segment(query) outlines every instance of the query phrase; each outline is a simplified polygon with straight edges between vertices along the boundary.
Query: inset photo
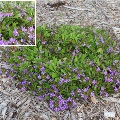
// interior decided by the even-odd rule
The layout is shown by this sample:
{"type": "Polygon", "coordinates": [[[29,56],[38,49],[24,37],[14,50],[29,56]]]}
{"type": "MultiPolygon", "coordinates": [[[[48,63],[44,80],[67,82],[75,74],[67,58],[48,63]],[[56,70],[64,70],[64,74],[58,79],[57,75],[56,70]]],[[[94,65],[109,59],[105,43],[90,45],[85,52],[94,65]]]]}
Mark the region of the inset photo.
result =
{"type": "Polygon", "coordinates": [[[34,1],[0,1],[0,46],[8,46],[15,45],[19,46],[28,45],[32,46],[36,45],[36,40],[35,36],[36,34],[35,21],[36,23],[35,16],[36,16],[35,13],[36,13],[35,10],[36,6],[35,8],[36,2],[34,1]]]}

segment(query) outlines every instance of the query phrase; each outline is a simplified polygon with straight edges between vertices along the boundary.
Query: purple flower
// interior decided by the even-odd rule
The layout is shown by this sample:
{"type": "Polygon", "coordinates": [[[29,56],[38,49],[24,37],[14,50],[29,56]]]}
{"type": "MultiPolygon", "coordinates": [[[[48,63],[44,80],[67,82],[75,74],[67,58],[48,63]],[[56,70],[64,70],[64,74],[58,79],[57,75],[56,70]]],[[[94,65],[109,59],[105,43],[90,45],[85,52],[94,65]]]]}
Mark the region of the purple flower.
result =
{"type": "Polygon", "coordinates": [[[72,54],[74,57],[76,55],[75,51],[73,51],[72,54]]]}
{"type": "Polygon", "coordinates": [[[71,94],[70,92],[71,96],[75,96],[75,94],[73,90],[72,90],[71,94]]]}
{"type": "Polygon", "coordinates": [[[86,92],[88,91],[88,87],[86,88],[84,88],[83,91],[86,92]]]}
{"type": "Polygon", "coordinates": [[[7,13],[3,13],[3,16],[6,17],[7,17],[7,13]]]}
{"type": "Polygon", "coordinates": [[[38,79],[41,79],[40,73],[38,76],[38,79]]]}
{"type": "Polygon", "coordinates": [[[40,70],[41,72],[45,70],[44,66],[42,66],[40,70]]]}
{"type": "Polygon", "coordinates": [[[108,93],[106,92],[104,92],[105,97],[108,97],[108,93]]]}
{"type": "Polygon", "coordinates": [[[68,108],[68,106],[66,102],[67,101],[61,98],[59,100],[59,106],[60,110],[64,110],[68,108]]]}
{"type": "Polygon", "coordinates": [[[14,7],[17,8],[19,10],[22,8],[19,6],[14,7]]]}
{"type": "Polygon", "coordinates": [[[116,85],[119,85],[120,83],[120,78],[116,80],[116,85]]]}
{"type": "Polygon", "coordinates": [[[16,45],[20,45],[17,40],[15,43],[16,45]]]}
{"type": "Polygon", "coordinates": [[[101,88],[102,92],[104,89],[103,85],[101,88]]]}
{"type": "Polygon", "coordinates": [[[78,79],[80,79],[81,74],[79,74],[75,77],[78,79]]]}
{"type": "Polygon", "coordinates": [[[33,19],[30,17],[25,18],[29,21],[31,21],[33,19]]]}
{"type": "Polygon", "coordinates": [[[27,36],[31,39],[34,39],[34,35],[30,34],[27,36]]]}
{"type": "Polygon", "coordinates": [[[72,105],[70,106],[71,108],[77,105],[75,101],[73,99],[72,101],[72,105]]]}
{"type": "Polygon", "coordinates": [[[2,36],[2,34],[0,34],[0,39],[2,36]]]}
{"type": "Polygon", "coordinates": [[[100,40],[103,44],[104,42],[104,40],[102,36],[101,35],[100,40]]]}
{"type": "Polygon", "coordinates": [[[8,42],[4,41],[4,45],[8,45],[8,42]]]}
{"type": "Polygon", "coordinates": [[[36,95],[36,91],[33,91],[33,95],[36,95]]]}
{"type": "Polygon", "coordinates": [[[40,53],[44,53],[44,51],[40,50],[40,53]]]}
{"type": "Polygon", "coordinates": [[[43,63],[41,62],[38,64],[43,65],[43,63]]]}
{"type": "Polygon", "coordinates": [[[94,91],[92,91],[90,95],[92,98],[94,95],[94,91]]]}
{"type": "Polygon", "coordinates": [[[48,75],[45,77],[48,79],[50,79],[50,76],[48,75]]]}
{"type": "Polygon", "coordinates": [[[84,46],[86,45],[84,41],[84,44],[81,45],[84,46]]]}
{"type": "Polygon", "coordinates": [[[1,11],[0,14],[0,20],[3,16],[3,13],[1,11]]]}
{"type": "Polygon", "coordinates": [[[8,25],[6,25],[6,29],[8,29],[8,25]]]}
{"type": "Polygon", "coordinates": [[[56,96],[54,93],[50,93],[50,98],[56,96]]]}
{"type": "Polygon", "coordinates": [[[19,36],[19,34],[16,28],[15,28],[13,32],[13,33],[15,36],[19,36]]]}
{"type": "Polygon", "coordinates": [[[84,93],[84,99],[88,99],[88,95],[85,95],[84,93]]]}
{"type": "Polygon", "coordinates": [[[66,101],[68,102],[73,100],[70,96],[66,101]]]}
{"type": "Polygon", "coordinates": [[[73,71],[73,72],[77,72],[78,70],[78,68],[74,68],[73,71]]]}
{"type": "Polygon", "coordinates": [[[118,92],[118,88],[116,87],[114,87],[114,91],[117,92],[118,92]]]}
{"type": "Polygon", "coordinates": [[[20,14],[20,18],[23,18],[21,17],[26,16],[26,13],[25,12],[20,14]]]}
{"type": "Polygon", "coordinates": [[[70,79],[64,79],[60,77],[60,79],[59,84],[66,83],[70,82],[70,79]]]}
{"type": "Polygon", "coordinates": [[[52,109],[56,112],[60,111],[60,108],[59,108],[55,107],[57,108],[52,109]]]}
{"type": "Polygon", "coordinates": [[[89,48],[92,46],[90,45],[86,46],[89,48]]]}
{"type": "Polygon", "coordinates": [[[13,15],[13,13],[6,13],[5,17],[6,16],[8,16],[9,17],[13,15]]]}
{"type": "Polygon", "coordinates": [[[46,44],[47,42],[48,41],[43,41],[42,44],[46,44]]]}
{"type": "Polygon", "coordinates": [[[21,38],[21,42],[25,42],[25,40],[21,38]]]}
{"type": "Polygon", "coordinates": [[[106,75],[107,75],[107,71],[104,71],[103,69],[103,74],[106,75]]]}
{"type": "Polygon", "coordinates": [[[47,80],[43,79],[42,78],[41,82],[45,82],[47,80]]]}
{"type": "Polygon", "coordinates": [[[78,46],[76,46],[75,49],[78,49],[78,46]]]}
{"type": "Polygon", "coordinates": [[[27,88],[23,87],[22,86],[21,91],[26,91],[26,89],[27,88]]]}
{"type": "Polygon", "coordinates": [[[61,99],[62,99],[62,95],[60,95],[56,98],[61,99]]]}
{"type": "Polygon", "coordinates": [[[62,48],[58,47],[58,51],[62,48]]]}
{"type": "Polygon", "coordinates": [[[6,58],[9,58],[9,56],[10,55],[6,54],[6,58]]]}
{"type": "Polygon", "coordinates": [[[27,69],[23,70],[23,71],[24,75],[27,71],[27,69]]]}
{"type": "Polygon", "coordinates": [[[96,41],[96,45],[99,45],[98,41],[97,43],[96,41]]]}
{"type": "Polygon", "coordinates": [[[44,99],[44,95],[43,95],[36,97],[40,100],[43,100],[44,99]]]}
{"type": "Polygon", "coordinates": [[[83,92],[81,90],[77,88],[77,91],[79,95],[83,92]]]}
{"type": "Polygon", "coordinates": [[[42,89],[43,88],[39,88],[38,91],[40,92],[42,89]]]}
{"type": "Polygon", "coordinates": [[[85,77],[84,80],[85,81],[89,81],[91,79],[89,77],[85,77]]]}
{"type": "Polygon", "coordinates": [[[45,73],[46,72],[42,71],[41,74],[44,75],[45,73]]]}
{"type": "Polygon", "coordinates": [[[90,61],[89,65],[94,66],[94,61],[92,61],[94,60],[90,61]]]}
{"type": "Polygon", "coordinates": [[[107,48],[107,53],[109,53],[114,49],[110,48],[108,50],[107,48]]]}
{"type": "Polygon", "coordinates": [[[80,97],[85,98],[85,95],[83,94],[80,95],[82,96],[80,97]]]}
{"type": "Polygon", "coordinates": [[[100,98],[102,98],[103,93],[104,92],[100,90],[100,98]]]}
{"type": "Polygon", "coordinates": [[[54,107],[54,103],[50,98],[50,102],[49,105],[52,110],[54,107]]]}
{"type": "Polygon", "coordinates": [[[21,26],[22,31],[24,32],[28,31],[27,30],[25,27],[21,26]]]}
{"type": "Polygon", "coordinates": [[[5,17],[9,17],[13,15],[13,13],[4,13],[3,16],[5,17]]]}
{"type": "Polygon", "coordinates": [[[22,85],[26,84],[27,83],[26,79],[25,81],[22,81],[22,85]]]}
{"type": "Polygon", "coordinates": [[[108,66],[107,69],[110,73],[112,72],[110,68],[110,66],[108,66]]]}
{"type": "Polygon", "coordinates": [[[13,16],[13,13],[10,13],[9,16],[13,16]]]}
{"type": "Polygon", "coordinates": [[[33,26],[31,27],[30,28],[29,26],[28,31],[31,32],[35,30],[33,26]]]}
{"type": "Polygon", "coordinates": [[[100,69],[98,66],[96,70],[97,72],[101,70],[100,69]]]}
{"type": "Polygon", "coordinates": [[[0,40],[0,45],[3,45],[4,43],[4,41],[2,40],[0,40]]]}
{"type": "Polygon", "coordinates": [[[0,74],[2,74],[2,70],[0,70],[0,74]]]}
{"type": "Polygon", "coordinates": [[[37,66],[33,66],[34,69],[38,67],[37,66]]]}
{"type": "Polygon", "coordinates": [[[75,50],[77,54],[79,51],[78,49],[75,50]]]}
{"type": "Polygon", "coordinates": [[[16,43],[14,42],[16,41],[15,38],[10,38],[10,40],[8,40],[12,43],[16,43]]]}
{"type": "Polygon", "coordinates": [[[96,84],[96,80],[93,80],[92,83],[94,86],[96,84]]]}

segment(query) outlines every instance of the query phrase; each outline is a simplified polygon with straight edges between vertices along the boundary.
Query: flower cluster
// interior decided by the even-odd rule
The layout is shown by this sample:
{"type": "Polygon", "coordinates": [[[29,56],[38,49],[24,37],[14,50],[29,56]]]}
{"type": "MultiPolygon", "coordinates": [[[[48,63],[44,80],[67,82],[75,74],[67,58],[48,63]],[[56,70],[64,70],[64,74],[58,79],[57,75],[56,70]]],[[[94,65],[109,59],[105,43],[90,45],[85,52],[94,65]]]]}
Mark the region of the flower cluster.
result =
{"type": "Polygon", "coordinates": [[[0,38],[0,45],[35,45],[35,13],[35,8],[33,6],[31,2],[26,2],[26,4],[24,0],[24,2],[16,1],[9,2],[3,1],[5,2],[1,2],[0,7],[2,8],[2,12],[0,12],[1,25],[0,38]],[[29,10],[31,12],[26,12],[29,10]],[[31,6],[32,5],[32,8],[31,6]]]}

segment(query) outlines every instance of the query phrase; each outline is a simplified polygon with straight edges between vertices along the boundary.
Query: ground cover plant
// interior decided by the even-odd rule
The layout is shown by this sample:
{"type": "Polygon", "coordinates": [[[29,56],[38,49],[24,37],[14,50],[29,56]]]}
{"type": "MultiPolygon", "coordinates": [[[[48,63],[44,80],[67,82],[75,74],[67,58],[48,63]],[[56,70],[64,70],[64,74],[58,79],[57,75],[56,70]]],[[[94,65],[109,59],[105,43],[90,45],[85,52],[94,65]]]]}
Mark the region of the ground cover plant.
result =
{"type": "Polygon", "coordinates": [[[117,40],[115,36],[111,37],[109,33],[104,30],[96,29],[92,27],[84,27],[76,26],[62,25],[58,27],[54,26],[55,27],[49,27],[42,25],[44,26],[37,27],[37,46],[13,47],[7,47],[3,49],[3,59],[6,64],[10,65],[10,69],[3,68],[1,74],[4,73],[9,77],[16,80],[16,86],[23,91],[28,90],[32,94],[38,97],[41,101],[42,99],[46,100],[49,104],[50,108],[57,112],[57,111],[69,109],[73,108],[76,104],[78,102],[85,99],[87,100],[91,96],[95,96],[98,98],[102,97],[106,97],[110,94],[120,92],[120,41],[117,40]]]}
{"type": "Polygon", "coordinates": [[[31,1],[0,1],[0,45],[35,45],[35,2],[31,1]]]}

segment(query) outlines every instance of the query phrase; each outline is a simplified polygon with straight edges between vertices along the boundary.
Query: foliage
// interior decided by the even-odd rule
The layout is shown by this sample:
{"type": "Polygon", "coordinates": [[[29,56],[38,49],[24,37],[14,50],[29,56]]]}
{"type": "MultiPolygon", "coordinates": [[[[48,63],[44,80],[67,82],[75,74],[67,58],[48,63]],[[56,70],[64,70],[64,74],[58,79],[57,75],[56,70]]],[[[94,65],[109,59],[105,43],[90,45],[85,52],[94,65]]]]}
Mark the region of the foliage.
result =
{"type": "Polygon", "coordinates": [[[77,101],[84,99],[88,99],[89,96],[93,96],[102,97],[107,96],[112,93],[120,92],[120,43],[114,36],[110,38],[110,33],[107,34],[105,30],[97,29],[89,26],[85,28],[77,26],[62,25],[58,27],[54,26],[55,27],[48,27],[44,25],[37,28],[37,46],[18,47],[14,48],[9,47],[5,48],[4,52],[9,54],[4,54],[3,60],[7,62],[5,63],[11,65],[11,69],[7,70],[3,69],[3,73],[4,71],[8,77],[13,77],[13,79],[17,80],[17,86],[22,90],[29,90],[33,94],[37,96],[40,100],[45,99],[49,104],[51,109],[57,111],[71,108],[75,106],[77,101]]]}

